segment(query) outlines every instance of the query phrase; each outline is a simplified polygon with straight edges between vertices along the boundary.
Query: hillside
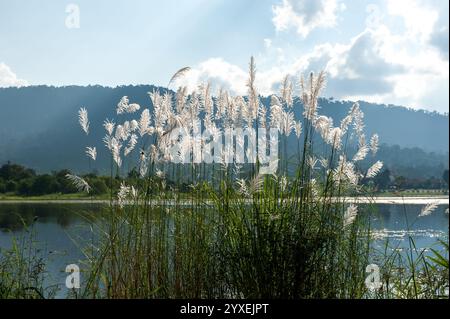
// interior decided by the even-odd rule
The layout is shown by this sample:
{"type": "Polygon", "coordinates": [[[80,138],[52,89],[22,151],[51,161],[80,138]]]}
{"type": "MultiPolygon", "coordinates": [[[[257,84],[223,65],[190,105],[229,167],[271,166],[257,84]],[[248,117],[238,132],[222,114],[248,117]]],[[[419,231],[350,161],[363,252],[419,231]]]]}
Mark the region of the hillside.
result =
{"type": "MultiPolygon", "coordinates": [[[[147,93],[157,88],[153,86],[126,86],[113,88],[98,86],[81,87],[77,86],[61,87],[36,86],[20,88],[0,88],[0,163],[10,161],[22,164],[40,171],[47,171],[68,168],[78,171],[88,169],[88,161],[84,155],[84,149],[86,145],[98,146],[99,156],[98,168],[108,166],[101,164],[108,161],[106,150],[100,141],[105,133],[101,124],[105,118],[116,118],[115,107],[122,96],[127,95],[132,102],[140,103],[142,107],[152,107],[147,93]],[[77,112],[81,106],[88,108],[91,125],[91,134],[87,137],[78,129],[77,112]]],[[[387,163],[402,168],[421,167],[421,171],[428,171],[427,175],[438,176],[443,167],[448,167],[449,122],[448,115],[413,110],[404,107],[380,105],[361,102],[361,107],[365,115],[366,130],[368,134],[378,133],[383,146],[380,154],[387,163]]],[[[321,99],[319,104],[321,108],[320,113],[330,116],[337,122],[343,118],[351,106],[352,102],[321,99]]],[[[296,101],[295,112],[301,112],[300,102],[296,101]]],[[[268,103],[269,99],[264,97],[263,102],[268,103]]]]}

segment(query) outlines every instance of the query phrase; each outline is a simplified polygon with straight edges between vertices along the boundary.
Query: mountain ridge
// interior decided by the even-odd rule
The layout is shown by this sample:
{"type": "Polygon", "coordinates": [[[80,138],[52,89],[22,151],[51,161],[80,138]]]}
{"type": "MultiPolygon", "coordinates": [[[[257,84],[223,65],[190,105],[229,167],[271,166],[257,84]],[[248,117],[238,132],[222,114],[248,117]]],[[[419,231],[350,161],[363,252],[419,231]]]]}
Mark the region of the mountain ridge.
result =
{"type": "MultiPolygon", "coordinates": [[[[85,146],[97,146],[100,161],[105,160],[106,152],[102,142],[104,131],[101,125],[106,118],[116,119],[115,107],[122,96],[128,96],[130,101],[152,109],[151,101],[147,93],[155,89],[166,90],[165,88],[149,85],[131,85],[108,87],[98,85],[88,86],[30,86],[18,88],[0,88],[0,163],[10,160],[40,170],[49,170],[63,168],[79,170],[86,166],[87,160],[84,155],[85,146]],[[80,107],[88,108],[92,131],[88,137],[82,134],[77,122],[77,112],[80,107]]],[[[368,136],[374,133],[379,134],[381,143],[390,146],[397,145],[402,148],[419,148],[429,153],[439,154],[448,159],[448,134],[449,129],[448,114],[423,110],[417,110],[401,106],[376,104],[360,101],[361,109],[365,113],[366,131],[368,136]]],[[[347,113],[354,102],[322,98],[319,101],[319,113],[332,117],[337,124],[347,113]]],[[[300,119],[301,105],[297,99],[294,106],[296,118],[300,119]]],[[[267,106],[270,98],[262,97],[262,102],[267,106]]],[[[448,166],[448,161],[443,165],[448,166]]]]}

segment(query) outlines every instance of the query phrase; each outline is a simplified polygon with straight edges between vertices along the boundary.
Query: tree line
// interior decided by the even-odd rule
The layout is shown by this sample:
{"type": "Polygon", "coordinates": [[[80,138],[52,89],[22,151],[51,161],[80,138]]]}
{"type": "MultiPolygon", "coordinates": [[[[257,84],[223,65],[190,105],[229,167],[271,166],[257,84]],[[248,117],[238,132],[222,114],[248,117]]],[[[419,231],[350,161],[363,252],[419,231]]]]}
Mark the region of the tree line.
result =
{"type": "MultiPolygon", "coordinates": [[[[73,194],[78,193],[76,188],[66,177],[67,174],[71,174],[71,170],[65,169],[43,174],[38,174],[32,169],[16,164],[8,162],[0,167],[0,194],[10,194],[22,196],[36,196],[54,194],[73,194]]],[[[373,180],[363,181],[364,184],[368,184],[378,191],[389,190],[394,189],[398,190],[415,189],[448,189],[449,177],[449,170],[445,169],[440,177],[421,178],[396,175],[388,167],[373,180]]],[[[97,195],[108,194],[112,188],[113,190],[118,188],[122,179],[118,177],[111,180],[109,176],[100,176],[96,171],[82,176],[92,188],[91,195],[97,195]]],[[[127,179],[133,179],[138,178],[138,174],[134,169],[128,174],[127,179]]],[[[185,187],[180,187],[181,191],[188,191],[189,187],[186,184],[185,187]]],[[[168,185],[173,184],[173,181],[167,181],[168,185]]]]}

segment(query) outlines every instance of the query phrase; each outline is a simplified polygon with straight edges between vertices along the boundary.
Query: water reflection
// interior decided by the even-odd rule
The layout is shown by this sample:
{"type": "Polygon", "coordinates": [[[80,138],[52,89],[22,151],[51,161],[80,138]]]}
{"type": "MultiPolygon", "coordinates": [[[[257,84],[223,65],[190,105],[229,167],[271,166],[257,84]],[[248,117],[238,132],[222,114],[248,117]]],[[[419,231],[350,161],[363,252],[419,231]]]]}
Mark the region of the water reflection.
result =
{"type": "Polygon", "coordinates": [[[19,204],[0,204],[0,231],[7,232],[18,232],[23,231],[26,227],[36,223],[47,224],[53,224],[62,228],[62,229],[66,229],[71,225],[78,222],[83,221],[95,220],[96,215],[101,209],[100,205],[90,204],[31,204],[27,203],[19,204]]]}
{"type": "MultiPolygon", "coordinates": [[[[98,204],[4,204],[0,204],[0,249],[7,249],[11,247],[13,238],[27,236],[31,231],[42,255],[47,262],[47,272],[52,275],[46,280],[50,284],[57,284],[61,288],[57,295],[62,298],[68,294],[64,284],[66,276],[65,268],[69,263],[81,264],[85,257],[82,252],[82,248],[94,242],[96,237],[92,230],[92,226],[97,220],[105,206],[98,204]]],[[[404,205],[380,204],[375,206],[361,206],[359,210],[361,214],[369,214],[372,228],[378,240],[375,246],[382,247],[384,242],[388,240],[395,246],[405,250],[409,249],[407,237],[413,237],[417,248],[428,248],[434,246],[439,239],[448,240],[449,216],[445,211],[448,205],[441,205],[429,216],[418,218],[422,205],[404,205]]]]}

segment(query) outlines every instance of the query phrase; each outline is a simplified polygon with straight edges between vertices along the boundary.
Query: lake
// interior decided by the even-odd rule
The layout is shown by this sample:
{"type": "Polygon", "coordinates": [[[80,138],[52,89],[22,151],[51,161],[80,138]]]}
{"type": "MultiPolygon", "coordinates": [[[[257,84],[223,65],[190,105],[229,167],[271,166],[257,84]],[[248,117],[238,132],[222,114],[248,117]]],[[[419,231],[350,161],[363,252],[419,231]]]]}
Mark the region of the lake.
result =
{"type": "MultiPolygon", "coordinates": [[[[83,254],[82,249],[95,242],[95,237],[91,229],[103,204],[97,203],[90,204],[86,203],[55,204],[45,203],[0,203],[0,248],[5,249],[11,248],[15,237],[26,242],[31,238],[43,257],[47,262],[47,268],[48,276],[45,284],[59,286],[59,290],[56,296],[62,298],[66,296],[65,280],[67,275],[64,270],[68,264],[77,264],[82,267],[83,254]]],[[[431,215],[417,218],[424,204],[412,204],[401,205],[395,204],[377,204],[375,209],[370,209],[371,223],[377,240],[374,245],[381,250],[388,239],[390,246],[407,252],[409,246],[407,238],[411,235],[418,249],[439,248],[438,239],[447,240],[449,229],[449,217],[446,211],[448,204],[440,205],[431,215]]]]}

